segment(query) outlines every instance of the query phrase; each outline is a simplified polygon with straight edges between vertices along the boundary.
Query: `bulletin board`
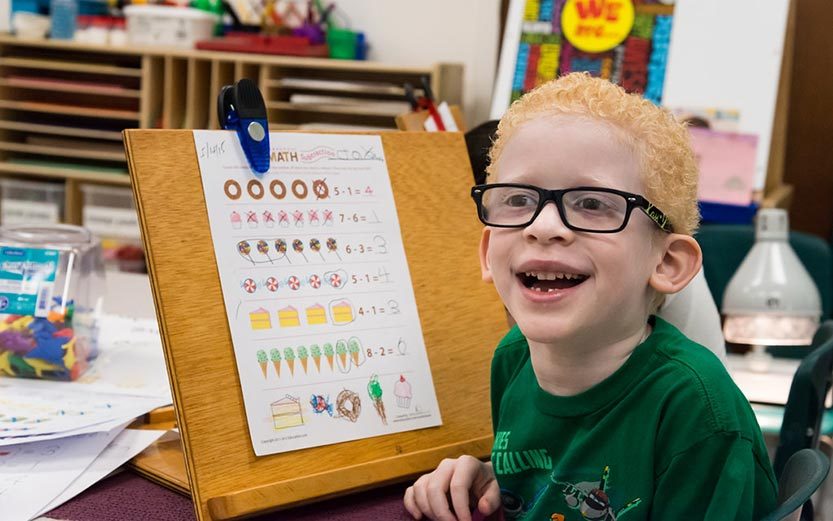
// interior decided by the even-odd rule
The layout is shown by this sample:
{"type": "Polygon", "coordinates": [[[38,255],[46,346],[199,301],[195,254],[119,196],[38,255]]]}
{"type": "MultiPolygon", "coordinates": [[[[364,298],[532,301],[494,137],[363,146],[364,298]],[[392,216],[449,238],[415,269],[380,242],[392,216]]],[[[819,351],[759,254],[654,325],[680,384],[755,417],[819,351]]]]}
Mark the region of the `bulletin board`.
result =
{"type": "Polygon", "coordinates": [[[778,0],[632,0],[636,17],[633,31],[625,42],[610,52],[598,54],[576,52],[561,36],[560,11],[568,1],[592,12],[604,4],[621,4],[621,0],[510,0],[490,116],[498,120],[512,100],[560,73],[584,70],[610,79],[631,91],[644,93],[648,99],[673,109],[706,109],[737,110],[740,115],[737,132],[759,135],[754,188],[770,196],[782,188],[789,75],[792,65],[792,42],[795,1],[778,0]]]}
{"type": "Polygon", "coordinates": [[[127,130],[124,137],[150,275],[152,290],[181,432],[190,489],[199,519],[230,519],[283,508],[408,479],[433,469],[442,458],[468,454],[487,457],[492,444],[489,402],[489,365],[492,351],[507,328],[503,308],[493,288],[481,281],[477,251],[481,231],[468,195],[472,177],[463,136],[458,133],[401,132],[380,134],[388,167],[421,324],[443,422],[442,426],[259,457],[255,456],[247,431],[246,419],[218,275],[192,132],[181,130],[127,130]]]}

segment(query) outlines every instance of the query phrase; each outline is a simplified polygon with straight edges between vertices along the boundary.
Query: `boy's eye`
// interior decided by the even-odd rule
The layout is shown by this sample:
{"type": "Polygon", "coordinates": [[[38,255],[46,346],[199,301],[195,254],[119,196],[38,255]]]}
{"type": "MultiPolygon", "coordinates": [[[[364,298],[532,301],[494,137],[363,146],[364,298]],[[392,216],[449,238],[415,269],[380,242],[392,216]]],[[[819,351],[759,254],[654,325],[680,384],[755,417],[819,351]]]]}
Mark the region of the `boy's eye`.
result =
{"type": "Polygon", "coordinates": [[[601,210],[607,206],[604,202],[597,198],[588,196],[576,201],[574,207],[584,210],[601,210]]]}
{"type": "Polygon", "coordinates": [[[537,198],[536,198],[529,194],[523,193],[518,193],[514,194],[508,194],[504,199],[504,205],[511,207],[522,207],[537,206],[537,198]]]}

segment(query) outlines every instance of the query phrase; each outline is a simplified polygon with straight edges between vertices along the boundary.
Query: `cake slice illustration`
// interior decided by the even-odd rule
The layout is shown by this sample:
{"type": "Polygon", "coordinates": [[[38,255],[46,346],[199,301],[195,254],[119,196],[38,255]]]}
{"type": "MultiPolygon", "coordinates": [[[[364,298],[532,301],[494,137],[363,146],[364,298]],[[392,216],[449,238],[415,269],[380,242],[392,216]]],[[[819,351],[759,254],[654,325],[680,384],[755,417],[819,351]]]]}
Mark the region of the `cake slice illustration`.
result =
{"type": "Polygon", "coordinates": [[[256,330],[267,329],[271,329],[271,320],[269,312],[265,309],[261,307],[250,312],[250,321],[251,329],[256,330]]]}
{"type": "Polygon", "coordinates": [[[269,353],[269,357],[275,369],[277,377],[280,377],[280,370],[282,358],[281,355],[280,350],[276,348],[272,348],[269,353]]]}
{"type": "Polygon", "coordinates": [[[280,430],[292,427],[300,426],[304,424],[301,407],[300,399],[286,394],[286,396],[276,401],[271,404],[271,410],[274,430],[280,430]]]}
{"type": "Polygon", "coordinates": [[[300,326],[300,320],[298,311],[292,306],[288,306],[284,308],[277,311],[279,322],[280,327],[295,327],[300,326]]]}
{"type": "Polygon", "coordinates": [[[396,403],[399,408],[409,408],[412,397],[412,388],[410,383],[405,379],[404,375],[400,375],[399,379],[394,386],[394,394],[396,398],[396,403]]]}
{"type": "Polygon", "coordinates": [[[295,353],[291,347],[284,348],[284,358],[286,361],[291,374],[294,376],[295,358],[295,353]]]}
{"type": "Polygon", "coordinates": [[[322,354],[321,349],[318,344],[312,344],[310,347],[310,354],[315,364],[317,370],[320,372],[320,363],[322,354]]]}
{"type": "Polygon", "coordinates": [[[354,319],[353,312],[353,308],[349,301],[345,300],[332,303],[330,307],[332,318],[334,324],[346,324],[352,322],[354,319]]]}
{"type": "Polygon", "coordinates": [[[267,376],[267,369],[268,359],[267,355],[265,351],[261,349],[262,350],[258,350],[256,354],[258,363],[259,364],[263,374],[263,377],[266,378],[267,376]]]}
{"type": "Polygon", "coordinates": [[[327,323],[326,314],[325,308],[319,304],[314,304],[314,305],[307,307],[305,311],[307,323],[310,325],[321,325],[327,323]]]}

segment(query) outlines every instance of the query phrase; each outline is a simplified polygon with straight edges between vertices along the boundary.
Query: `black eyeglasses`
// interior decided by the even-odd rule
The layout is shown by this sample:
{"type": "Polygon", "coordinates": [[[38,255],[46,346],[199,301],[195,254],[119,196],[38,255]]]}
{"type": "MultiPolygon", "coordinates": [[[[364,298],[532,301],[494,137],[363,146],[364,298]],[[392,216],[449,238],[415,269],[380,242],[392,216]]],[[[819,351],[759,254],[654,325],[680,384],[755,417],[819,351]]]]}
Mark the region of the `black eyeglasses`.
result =
{"type": "Polygon", "coordinates": [[[640,195],[608,188],[580,187],[561,190],[547,190],[532,185],[508,183],[475,185],[471,190],[471,195],[477,206],[479,219],[487,226],[511,228],[522,228],[531,224],[541,212],[547,202],[553,201],[565,226],[572,230],[599,233],[614,233],[625,229],[633,208],[640,208],[662,231],[673,232],[673,226],[663,212],[640,195]]]}

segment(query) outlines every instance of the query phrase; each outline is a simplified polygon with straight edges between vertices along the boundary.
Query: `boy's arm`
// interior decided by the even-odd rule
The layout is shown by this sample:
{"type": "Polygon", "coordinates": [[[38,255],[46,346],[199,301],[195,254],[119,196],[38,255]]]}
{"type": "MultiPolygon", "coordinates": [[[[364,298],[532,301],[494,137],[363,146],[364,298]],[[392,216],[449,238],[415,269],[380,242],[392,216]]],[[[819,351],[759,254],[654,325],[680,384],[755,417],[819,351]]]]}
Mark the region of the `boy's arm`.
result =
{"type": "Polygon", "coordinates": [[[777,489],[769,461],[758,461],[751,442],[735,432],[721,432],[709,437],[673,458],[670,465],[657,478],[650,519],[705,519],[717,521],[727,520],[738,521],[745,520],[754,521],[773,511],[777,503],[777,489]]]}

